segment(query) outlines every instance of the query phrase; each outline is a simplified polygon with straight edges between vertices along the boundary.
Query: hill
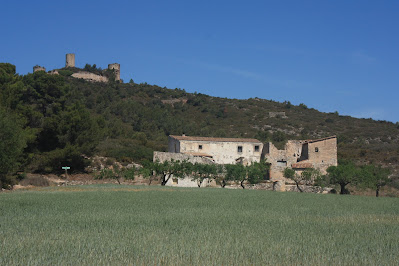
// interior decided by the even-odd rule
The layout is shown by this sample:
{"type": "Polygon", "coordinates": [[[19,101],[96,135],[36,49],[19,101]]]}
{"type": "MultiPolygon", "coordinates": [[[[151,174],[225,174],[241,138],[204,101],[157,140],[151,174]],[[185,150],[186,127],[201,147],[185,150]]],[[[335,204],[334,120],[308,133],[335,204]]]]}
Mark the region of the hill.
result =
{"type": "MultiPolygon", "coordinates": [[[[308,107],[304,104],[297,106],[284,102],[254,98],[243,100],[214,97],[198,93],[188,93],[182,89],[170,89],[144,83],[121,83],[113,81],[106,83],[92,83],[69,76],[77,69],[61,69],[58,75],[51,75],[41,71],[21,76],[16,74],[15,66],[2,63],[0,67],[0,103],[2,108],[11,115],[16,115],[22,128],[27,132],[27,146],[24,151],[19,171],[51,172],[59,171],[61,165],[69,164],[77,171],[83,171],[87,163],[80,155],[91,156],[95,154],[113,157],[122,161],[139,161],[152,158],[152,150],[166,151],[167,147],[167,136],[183,134],[200,136],[257,138],[262,141],[271,141],[281,148],[287,139],[311,139],[337,135],[338,139],[338,155],[340,159],[350,159],[360,163],[378,163],[399,170],[399,123],[354,118],[333,113],[324,113],[308,107]]],[[[102,71],[92,67],[88,70],[98,73],[102,71]]]]}

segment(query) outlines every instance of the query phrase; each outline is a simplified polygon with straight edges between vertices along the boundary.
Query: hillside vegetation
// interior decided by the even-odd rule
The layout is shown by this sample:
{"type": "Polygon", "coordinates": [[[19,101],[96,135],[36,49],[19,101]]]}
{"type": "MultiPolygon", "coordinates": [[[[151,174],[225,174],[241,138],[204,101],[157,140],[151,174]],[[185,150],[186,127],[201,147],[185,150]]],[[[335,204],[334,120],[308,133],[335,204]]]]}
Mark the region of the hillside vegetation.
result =
{"type": "MultiPolygon", "coordinates": [[[[109,83],[92,83],[69,76],[77,69],[62,69],[59,75],[51,75],[44,72],[38,72],[21,76],[17,74],[14,65],[1,63],[0,68],[0,109],[11,117],[18,117],[13,122],[24,130],[23,138],[26,144],[15,171],[58,172],[62,165],[70,165],[74,171],[83,171],[88,162],[83,156],[103,155],[127,162],[151,159],[153,150],[165,151],[167,147],[167,138],[168,134],[225,137],[240,137],[257,138],[262,141],[271,141],[281,148],[287,139],[313,139],[334,135],[338,135],[338,155],[340,159],[350,159],[360,163],[375,163],[397,169],[399,164],[399,124],[369,119],[359,119],[332,113],[325,113],[309,108],[304,104],[296,106],[287,101],[282,103],[258,98],[243,100],[213,97],[198,93],[188,93],[184,90],[163,88],[156,85],[114,82],[112,73],[106,73],[111,78],[109,83]],[[285,112],[287,118],[279,117],[269,117],[269,112],[285,112]]],[[[85,69],[97,74],[102,72],[89,64],[85,69]]]]}

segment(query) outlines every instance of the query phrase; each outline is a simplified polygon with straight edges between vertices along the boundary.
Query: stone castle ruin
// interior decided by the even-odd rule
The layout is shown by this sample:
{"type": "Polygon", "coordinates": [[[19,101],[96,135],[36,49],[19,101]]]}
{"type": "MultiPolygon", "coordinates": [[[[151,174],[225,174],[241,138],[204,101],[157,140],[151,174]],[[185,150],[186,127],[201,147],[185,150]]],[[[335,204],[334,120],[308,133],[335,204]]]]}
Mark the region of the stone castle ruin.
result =
{"type": "Polygon", "coordinates": [[[33,72],[42,71],[46,72],[46,68],[38,65],[37,65],[33,67],[33,72]]]}
{"type": "Polygon", "coordinates": [[[65,67],[67,68],[68,67],[75,67],[75,54],[71,53],[67,54],[66,55],[66,63],[65,67]]]}
{"type": "MultiPolygon", "coordinates": [[[[79,71],[77,72],[72,74],[71,76],[75,78],[83,79],[92,82],[107,82],[109,81],[108,77],[86,71],[79,71]]],[[[114,71],[115,75],[115,80],[123,82],[120,77],[120,64],[116,63],[113,63],[108,65],[108,70],[110,70],[114,71]]],[[[67,53],[66,56],[65,68],[75,68],[75,54],[73,53],[67,53]]],[[[41,66],[37,65],[33,67],[33,72],[42,71],[46,71],[46,68],[41,66]]],[[[50,74],[56,75],[60,73],[56,69],[48,72],[50,74]]]]}

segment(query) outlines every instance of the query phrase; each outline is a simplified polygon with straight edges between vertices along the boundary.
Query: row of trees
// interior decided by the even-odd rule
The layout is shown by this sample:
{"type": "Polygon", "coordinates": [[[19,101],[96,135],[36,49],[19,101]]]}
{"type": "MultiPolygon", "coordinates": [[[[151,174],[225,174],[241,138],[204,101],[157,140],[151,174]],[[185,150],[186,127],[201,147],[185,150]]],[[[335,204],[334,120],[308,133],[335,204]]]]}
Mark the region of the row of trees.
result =
{"type": "Polygon", "coordinates": [[[232,164],[221,165],[217,164],[209,164],[193,163],[186,161],[180,161],[170,160],[172,161],[157,162],[146,161],[143,163],[143,167],[139,169],[122,169],[118,167],[114,167],[114,170],[102,170],[97,178],[101,179],[106,178],[111,178],[115,179],[120,183],[120,178],[132,179],[137,175],[141,175],[145,178],[149,178],[150,184],[156,178],[160,178],[161,185],[165,186],[171,178],[180,178],[191,177],[193,181],[197,181],[197,186],[200,187],[205,180],[215,180],[220,186],[224,188],[228,182],[235,182],[245,189],[245,183],[255,184],[267,178],[267,170],[269,169],[269,165],[264,161],[260,162],[255,162],[250,165],[232,164]]]}
{"type": "Polygon", "coordinates": [[[349,194],[347,187],[349,185],[355,186],[361,189],[368,188],[373,189],[378,197],[381,188],[390,182],[390,170],[373,164],[360,166],[356,166],[354,163],[347,161],[343,161],[337,166],[330,166],[327,170],[327,175],[322,175],[319,170],[311,169],[306,169],[300,175],[291,168],[286,168],[284,172],[284,176],[294,181],[299,191],[303,192],[301,185],[314,185],[326,186],[331,185],[340,187],[340,194],[349,194]]]}
{"type": "MultiPolygon", "coordinates": [[[[107,178],[115,179],[120,183],[121,178],[128,179],[133,179],[138,175],[148,178],[151,184],[153,180],[160,178],[161,185],[165,186],[171,178],[180,178],[191,177],[192,181],[196,181],[199,188],[205,180],[215,180],[220,186],[224,188],[228,182],[235,182],[245,189],[245,183],[256,184],[263,180],[267,179],[267,175],[270,165],[263,161],[259,163],[255,162],[250,165],[232,164],[221,165],[217,164],[211,164],[191,163],[187,161],[176,161],[172,160],[161,162],[144,161],[143,167],[137,169],[133,168],[127,169],[121,168],[115,165],[113,170],[103,169],[96,178],[102,179],[107,178]]],[[[284,169],[284,177],[293,180],[297,187],[298,191],[304,192],[303,186],[309,185],[328,186],[340,186],[340,194],[350,194],[346,186],[350,184],[359,188],[369,188],[375,190],[377,198],[379,195],[380,189],[389,183],[390,170],[379,166],[372,165],[357,166],[351,162],[342,162],[337,166],[332,166],[327,169],[327,175],[322,175],[319,170],[310,168],[299,173],[291,168],[284,169]]]]}

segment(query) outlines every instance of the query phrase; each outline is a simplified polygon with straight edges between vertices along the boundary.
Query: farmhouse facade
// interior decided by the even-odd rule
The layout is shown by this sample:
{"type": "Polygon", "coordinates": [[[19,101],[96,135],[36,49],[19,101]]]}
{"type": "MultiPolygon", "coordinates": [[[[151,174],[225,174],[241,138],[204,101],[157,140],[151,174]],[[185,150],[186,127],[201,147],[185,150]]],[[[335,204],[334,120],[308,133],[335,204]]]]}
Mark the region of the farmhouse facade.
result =
{"type": "Polygon", "coordinates": [[[246,164],[250,164],[252,162],[259,162],[261,158],[263,146],[263,143],[256,139],[238,138],[216,138],[206,137],[178,136],[170,135],[168,143],[168,151],[171,153],[181,153],[194,156],[207,157],[209,158],[217,164],[235,164],[239,162],[246,164]]]}

